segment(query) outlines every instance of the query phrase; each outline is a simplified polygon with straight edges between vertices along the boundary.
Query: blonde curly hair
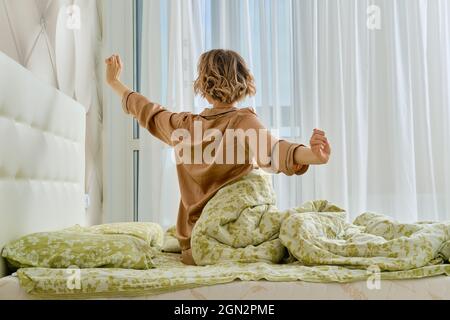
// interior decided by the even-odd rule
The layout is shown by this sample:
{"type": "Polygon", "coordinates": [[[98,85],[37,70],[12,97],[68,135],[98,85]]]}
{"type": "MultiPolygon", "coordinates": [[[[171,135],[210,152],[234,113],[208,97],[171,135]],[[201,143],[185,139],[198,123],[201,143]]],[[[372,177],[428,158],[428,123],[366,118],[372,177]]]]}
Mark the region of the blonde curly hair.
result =
{"type": "Polygon", "coordinates": [[[200,57],[198,65],[198,77],[194,83],[194,92],[204,97],[209,97],[216,101],[226,104],[231,104],[242,100],[249,96],[255,95],[256,89],[253,76],[247,66],[243,58],[237,52],[230,50],[216,49],[203,53],[200,57]]]}

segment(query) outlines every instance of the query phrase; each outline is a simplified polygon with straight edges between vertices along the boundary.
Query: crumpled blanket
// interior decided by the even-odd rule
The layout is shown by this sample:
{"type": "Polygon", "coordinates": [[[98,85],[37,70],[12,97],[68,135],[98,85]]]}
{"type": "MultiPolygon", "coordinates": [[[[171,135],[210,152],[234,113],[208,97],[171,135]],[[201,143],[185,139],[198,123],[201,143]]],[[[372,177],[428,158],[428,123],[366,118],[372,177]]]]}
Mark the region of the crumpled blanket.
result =
{"type": "Polygon", "coordinates": [[[297,261],[304,265],[338,265],[362,269],[377,268],[381,271],[398,271],[438,264],[448,259],[448,246],[443,246],[450,238],[450,222],[405,224],[399,223],[387,216],[373,213],[363,213],[356,218],[353,223],[346,222],[346,211],[324,200],[309,201],[300,207],[282,211],[275,206],[275,196],[270,180],[270,176],[259,170],[251,173],[240,180],[223,188],[208,202],[193,230],[191,243],[193,258],[198,265],[208,265],[226,262],[264,262],[279,263],[297,261]]]}

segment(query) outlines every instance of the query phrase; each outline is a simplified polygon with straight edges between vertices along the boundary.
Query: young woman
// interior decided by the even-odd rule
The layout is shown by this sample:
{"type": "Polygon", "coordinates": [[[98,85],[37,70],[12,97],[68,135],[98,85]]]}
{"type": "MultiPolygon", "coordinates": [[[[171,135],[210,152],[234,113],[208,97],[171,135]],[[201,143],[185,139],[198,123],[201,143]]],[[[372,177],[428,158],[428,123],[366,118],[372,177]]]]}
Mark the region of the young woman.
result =
{"type": "Polygon", "coordinates": [[[190,248],[190,238],[192,230],[204,207],[220,188],[238,180],[256,167],[270,170],[275,173],[283,173],[289,175],[300,175],[306,172],[309,165],[327,163],[330,156],[330,145],[323,131],[315,129],[310,140],[310,147],[274,138],[262,124],[252,108],[238,108],[238,102],[256,93],[254,79],[243,58],[236,52],[229,50],[212,50],[201,55],[198,65],[198,77],[194,84],[195,93],[202,95],[213,106],[198,114],[187,112],[172,112],[126,87],[120,80],[122,64],[119,55],[113,55],[106,60],[106,81],[121,98],[124,111],[134,117],[153,135],[164,142],[176,148],[177,158],[177,168],[181,197],[177,221],[177,235],[182,251],[182,261],[187,264],[194,264],[190,248]]]}

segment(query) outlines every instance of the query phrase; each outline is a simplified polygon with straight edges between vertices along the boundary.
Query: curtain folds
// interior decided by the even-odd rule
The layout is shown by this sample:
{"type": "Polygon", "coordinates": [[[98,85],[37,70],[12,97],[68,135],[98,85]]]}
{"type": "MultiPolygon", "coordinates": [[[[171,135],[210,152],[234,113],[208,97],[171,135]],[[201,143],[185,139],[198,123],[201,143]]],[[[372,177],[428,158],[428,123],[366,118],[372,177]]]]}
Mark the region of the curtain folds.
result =
{"type": "MultiPolygon", "coordinates": [[[[326,131],[332,146],[332,159],[327,166],[311,167],[308,173],[301,177],[273,176],[280,208],[292,207],[311,199],[327,199],[347,208],[351,217],[365,211],[383,212],[403,221],[450,219],[450,21],[450,4],[445,0],[215,0],[149,0],[144,2],[144,46],[143,94],[175,111],[200,112],[208,103],[193,94],[192,85],[196,75],[196,62],[202,52],[214,48],[234,49],[243,55],[255,75],[258,92],[256,96],[243,102],[243,106],[254,106],[263,122],[277,135],[293,141],[307,143],[314,127],[320,127],[326,131]],[[380,29],[369,29],[368,22],[374,5],[380,11],[380,29]]],[[[142,220],[153,220],[167,226],[175,222],[178,207],[179,195],[175,166],[171,150],[163,146],[153,138],[143,133],[140,141],[141,155],[139,214],[142,220]]]]}

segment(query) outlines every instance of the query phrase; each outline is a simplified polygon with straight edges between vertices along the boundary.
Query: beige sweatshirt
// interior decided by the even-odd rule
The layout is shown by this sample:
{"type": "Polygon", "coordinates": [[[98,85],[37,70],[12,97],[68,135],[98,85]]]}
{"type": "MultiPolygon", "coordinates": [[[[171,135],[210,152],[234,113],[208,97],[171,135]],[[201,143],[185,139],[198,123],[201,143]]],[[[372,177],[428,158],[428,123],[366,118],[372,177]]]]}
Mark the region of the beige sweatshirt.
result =
{"type": "MultiPolygon", "coordinates": [[[[222,187],[235,181],[248,173],[256,166],[264,168],[271,167],[273,172],[289,175],[299,175],[307,172],[308,166],[296,165],[294,161],[294,150],[302,145],[275,138],[263,126],[252,108],[237,108],[233,107],[205,109],[202,113],[198,114],[187,112],[171,112],[159,105],[151,102],[143,96],[135,92],[129,91],[123,95],[122,105],[125,112],[135,117],[141,126],[145,128],[153,135],[165,143],[174,147],[178,144],[179,140],[173,138],[174,130],[181,129],[190,133],[193,140],[195,139],[194,127],[201,125],[203,134],[209,129],[216,129],[224,135],[219,141],[213,141],[220,146],[216,149],[225,152],[229,144],[224,130],[231,129],[254,129],[263,135],[258,134],[258,143],[267,143],[267,156],[273,160],[268,164],[267,159],[260,156],[259,149],[246,143],[245,150],[245,161],[238,162],[236,158],[237,149],[232,164],[224,164],[220,160],[206,163],[177,163],[177,170],[181,197],[176,228],[177,237],[183,252],[183,263],[194,264],[190,252],[190,239],[192,230],[205,205],[215,194],[222,187]],[[278,150],[276,156],[274,150],[278,150]]],[[[212,138],[197,141],[203,149],[211,143],[212,138]]],[[[215,151],[212,156],[226,159],[225,155],[215,151]]]]}

